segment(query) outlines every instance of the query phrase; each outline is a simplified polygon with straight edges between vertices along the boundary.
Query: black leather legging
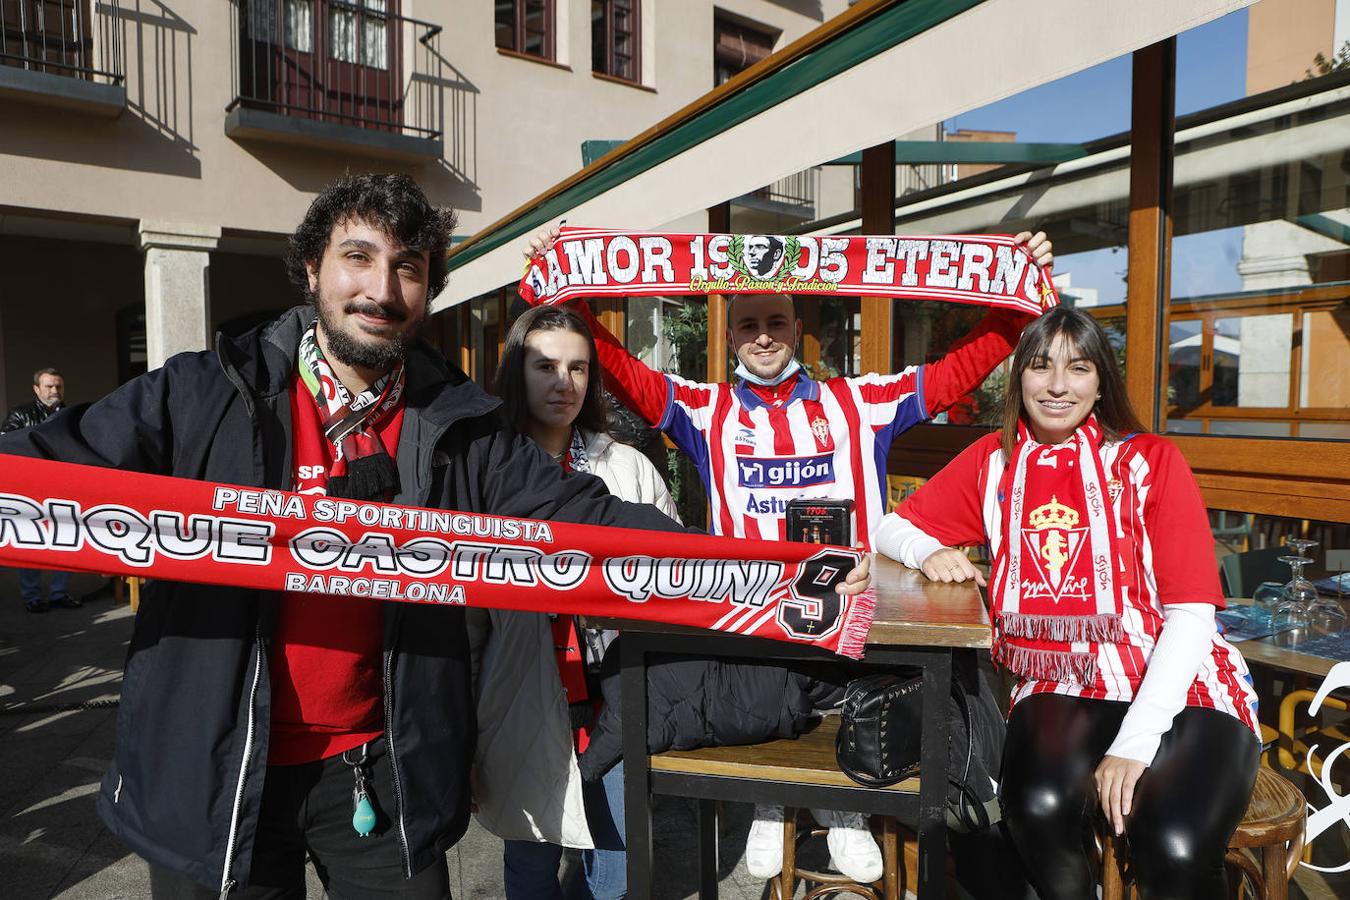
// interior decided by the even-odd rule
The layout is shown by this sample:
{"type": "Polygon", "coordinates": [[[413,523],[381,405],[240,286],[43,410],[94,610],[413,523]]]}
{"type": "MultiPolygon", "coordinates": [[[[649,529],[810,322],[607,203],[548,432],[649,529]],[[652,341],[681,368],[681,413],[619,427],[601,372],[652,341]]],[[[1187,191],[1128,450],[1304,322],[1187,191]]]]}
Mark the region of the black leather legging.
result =
{"type": "MultiPolygon", "coordinates": [[[[1220,711],[1188,707],[1176,717],[1155,758],[1139,780],[1126,833],[1133,870],[1144,900],[1163,898],[1226,898],[1223,858],[1228,841],[1243,816],[1256,776],[1261,746],[1251,731],[1235,718],[1220,711]]],[[[1017,703],[1010,718],[1002,772],[1001,796],[1005,821],[1031,881],[1043,900],[1076,900],[1096,896],[1089,854],[1092,817],[1098,803],[1092,775],[1117,733],[1129,704],[1040,693],[1017,703]]]]}

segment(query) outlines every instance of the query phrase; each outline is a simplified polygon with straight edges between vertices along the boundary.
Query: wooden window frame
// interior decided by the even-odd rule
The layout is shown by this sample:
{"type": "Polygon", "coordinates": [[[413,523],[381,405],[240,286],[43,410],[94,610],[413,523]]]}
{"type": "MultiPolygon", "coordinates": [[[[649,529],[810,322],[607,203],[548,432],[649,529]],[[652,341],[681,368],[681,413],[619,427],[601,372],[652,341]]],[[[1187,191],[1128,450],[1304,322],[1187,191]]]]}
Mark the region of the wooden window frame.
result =
{"type": "Polygon", "coordinates": [[[1302,422],[1330,423],[1350,421],[1350,409],[1330,407],[1301,407],[1298,401],[1302,386],[1302,356],[1304,319],[1308,314],[1334,310],[1350,298],[1350,285],[1316,286],[1283,295],[1181,303],[1172,305],[1169,322],[1197,321],[1202,323],[1202,339],[1199,391],[1202,397],[1213,384],[1213,339],[1216,333],[1216,320],[1253,316],[1287,314],[1291,316],[1291,339],[1288,395],[1284,406],[1247,407],[1215,405],[1208,399],[1194,407],[1184,409],[1171,405],[1166,406],[1165,417],[1201,422],[1206,435],[1212,420],[1287,421],[1293,438],[1296,426],[1302,422]]]}
{"type": "Polygon", "coordinates": [[[512,0],[514,12],[512,43],[510,47],[496,47],[501,52],[529,59],[556,62],[556,7],[555,0],[543,0],[544,10],[544,54],[531,53],[525,49],[526,36],[525,31],[526,10],[525,5],[529,0],[512,0]]]}
{"type": "MultiPolygon", "coordinates": [[[[1160,430],[1167,412],[1165,366],[1169,317],[1194,315],[1215,301],[1170,303],[1171,205],[1171,161],[1174,141],[1175,37],[1134,53],[1127,304],[1092,313],[1117,319],[1123,312],[1126,325],[1126,386],[1131,400],[1144,422],[1160,430]]],[[[1167,434],[1187,459],[1209,508],[1332,522],[1350,522],[1350,442],[1310,439],[1167,434]]],[[[897,438],[889,456],[889,471],[929,477],[990,429],[975,426],[919,425],[897,438]]],[[[883,336],[890,333],[891,308],[874,302],[863,309],[864,369],[871,370],[888,360],[883,336]]],[[[1344,301],[1345,286],[1312,286],[1290,295],[1304,298],[1304,309],[1323,309],[1344,301]]],[[[884,173],[866,166],[866,154],[861,174],[864,197],[884,195],[884,173]]],[[[883,214],[869,222],[864,211],[864,233],[889,233],[883,214]]],[[[1280,306],[1267,298],[1257,298],[1249,308],[1236,301],[1223,312],[1280,306]]],[[[1297,373],[1301,361],[1296,354],[1292,359],[1297,373]]],[[[1309,419],[1323,410],[1307,410],[1309,419]]],[[[1232,408],[1219,408],[1227,419],[1232,408]]]]}
{"type": "Polygon", "coordinates": [[[614,5],[617,0],[600,0],[604,8],[604,70],[596,70],[592,60],[592,74],[625,84],[642,85],[642,30],[643,24],[641,12],[642,0],[626,0],[630,3],[632,55],[631,60],[633,73],[632,78],[615,73],[614,20],[614,5]]]}
{"type": "Polygon", "coordinates": [[[739,73],[753,67],[773,53],[782,32],[768,25],[719,8],[714,8],[714,82],[715,86],[735,78],[739,73]],[[734,72],[730,72],[727,78],[719,80],[720,64],[717,59],[717,50],[720,35],[733,29],[744,33],[751,33],[765,39],[768,51],[760,59],[744,64],[734,72]]]}

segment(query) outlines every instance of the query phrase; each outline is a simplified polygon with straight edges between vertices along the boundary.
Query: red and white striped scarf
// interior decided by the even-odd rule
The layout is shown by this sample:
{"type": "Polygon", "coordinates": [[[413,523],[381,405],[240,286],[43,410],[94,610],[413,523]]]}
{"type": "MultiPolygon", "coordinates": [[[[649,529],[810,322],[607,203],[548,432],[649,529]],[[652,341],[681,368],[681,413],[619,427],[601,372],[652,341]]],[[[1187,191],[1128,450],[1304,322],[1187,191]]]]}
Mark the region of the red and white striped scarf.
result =
{"type": "Polygon", "coordinates": [[[390,499],[398,490],[397,470],[379,440],[376,428],[400,407],[404,398],[405,374],[402,362],[354,398],[336,376],[317,342],[317,322],[302,335],[298,351],[298,374],[319,411],[323,433],[336,451],[330,467],[321,468],[311,481],[296,487],[303,492],[322,492],[332,496],[359,499],[390,499]]]}
{"type": "Polygon", "coordinates": [[[834,236],[628,233],[595,228],[564,227],[553,247],[528,263],[518,291],[530,304],[555,304],[579,297],[608,296],[663,296],[685,294],[776,294],[878,296],[946,301],[1012,309],[1035,315],[1059,302],[1048,272],[1037,267],[1024,247],[1008,235],[834,236]]]}
{"type": "Polygon", "coordinates": [[[1016,675],[1044,680],[1090,684],[1096,677],[1097,656],[1090,642],[1118,642],[1123,639],[1121,591],[1115,572],[1119,563],[1106,490],[1107,480],[1098,451],[1103,435],[1094,415],[1089,417],[1064,444],[1038,444],[1021,421],[1011,463],[1004,472],[1003,539],[995,564],[995,581],[991,595],[994,617],[994,660],[1016,675]]]}

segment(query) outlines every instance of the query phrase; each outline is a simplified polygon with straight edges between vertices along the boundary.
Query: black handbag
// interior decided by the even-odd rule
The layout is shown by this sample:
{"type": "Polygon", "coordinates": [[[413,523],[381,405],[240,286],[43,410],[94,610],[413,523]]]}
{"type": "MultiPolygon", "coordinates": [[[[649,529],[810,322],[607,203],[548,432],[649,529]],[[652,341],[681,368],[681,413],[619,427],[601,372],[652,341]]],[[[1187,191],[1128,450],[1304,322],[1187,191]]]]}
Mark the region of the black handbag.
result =
{"type": "MultiPolygon", "coordinates": [[[[886,787],[919,773],[922,724],[921,675],[876,674],[856,679],[846,686],[836,744],[836,758],[841,771],[857,783],[867,787],[886,787]]],[[[983,832],[1002,817],[989,773],[997,771],[1007,728],[981,676],[972,672],[972,683],[963,686],[962,677],[953,678],[951,698],[944,711],[949,717],[947,824],[950,829],[967,833],[983,832]]]]}
{"type": "Polygon", "coordinates": [[[893,674],[875,674],[856,679],[847,685],[842,705],[840,726],[836,739],[836,757],[841,770],[854,781],[867,787],[887,787],[913,775],[918,771],[920,757],[922,676],[905,677],[893,674]]]}

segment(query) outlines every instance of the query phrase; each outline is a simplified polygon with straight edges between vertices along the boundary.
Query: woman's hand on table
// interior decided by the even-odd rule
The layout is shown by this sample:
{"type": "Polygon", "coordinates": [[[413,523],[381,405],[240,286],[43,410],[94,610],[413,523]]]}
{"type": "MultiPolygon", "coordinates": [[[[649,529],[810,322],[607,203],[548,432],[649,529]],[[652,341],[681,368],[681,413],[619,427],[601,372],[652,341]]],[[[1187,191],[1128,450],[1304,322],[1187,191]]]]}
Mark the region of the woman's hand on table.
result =
{"type": "Polygon", "coordinates": [[[930,554],[922,563],[921,570],[930,580],[948,583],[961,583],[972,580],[982,588],[988,585],[982,572],[972,564],[963,551],[953,548],[944,548],[930,554]]]}
{"type": "Polygon", "coordinates": [[[1147,767],[1143,762],[1126,758],[1106,755],[1094,773],[1100,806],[1115,835],[1123,835],[1125,828],[1125,819],[1131,813],[1133,797],[1138,780],[1147,767]]]}
{"type": "Polygon", "coordinates": [[[859,594],[866,590],[871,585],[870,566],[872,553],[862,552],[860,561],[857,566],[850,570],[843,580],[835,586],[836,592],[843,596],[851,596],[859,594]]]}

